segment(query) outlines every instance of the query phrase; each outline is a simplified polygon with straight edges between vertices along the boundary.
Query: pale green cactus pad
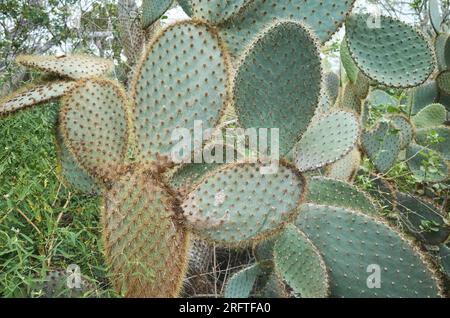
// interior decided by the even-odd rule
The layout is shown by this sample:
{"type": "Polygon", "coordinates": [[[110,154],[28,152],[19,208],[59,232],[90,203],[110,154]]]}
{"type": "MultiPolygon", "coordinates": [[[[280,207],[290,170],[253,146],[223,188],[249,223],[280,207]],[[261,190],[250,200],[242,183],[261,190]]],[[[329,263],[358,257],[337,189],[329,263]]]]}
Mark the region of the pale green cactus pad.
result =
{"type": "Polygon", "coordinates": [[[191,2],[191,0],[177,0],[179,4],[182,8],[185,13],[190,17],[193,15],[193,10],[191,2]]]}
{"type": "Polygon", "coordinates": [[[305,201],[319,205],[324,205],[340,207],[358,211],[371,215],[376,215],[379,208],[373,200],[365,193],[353,185],[339,180],[320,177],[311,177],[307,183],[307,195],[305,201]]]}
{"type": "Polygon", "coordinates": [[[300,141],[295,147],[293,152],[296,166],[300,171],[307,171],[316,169],[337,161],[350,152],[356,145],[360,133],[359,124],[355,116],[351,113],[339,111],[318,119],[312,123],[300,141]]]}
{"type": "Polygon", "coordinates": [[[436,127],[430,128],[417,130],[416,137],[417,142],[421,145],[429,148],[441,154],[445,160],[450,160],[450,127],[442,126],[438,126],[440,127],[436,127]],[[436,136],[439,142],[435,143],[429,138],[431,136],[436,136]]]}
{"type": "Polygon", "coordinates": [[[169,8],[174,0],[143,0],[141,10],[142,8],[142,22],[144,29],[150,26],[162,16],[169,8]]]}
{"type": "Polygon", "coordinates": [[[443,92],[448,95],[450,94],[450,71],[442,71],[438,76],[437,81],[439,89],[443,92]]]}
{"type": "Polygon", "coordinates": [[[417,298],[440,297],[442,293],[440,283],[431,266],[420,251],[408,241],[382,221],[376,219],[360,213],[340,208],[307,204],[303,205],[296,224],[310,239],[320,252],[325,260],[325,264],[330,270],[331,297],[362,298],[377,297],[386,298],[417,298]]]}
{"type": "Polygon", "coordinates": [[[416,31],[413,27],[388,17],[381,17],[381,19],[379,27],[370,26],[368,22],[371,17],[367,14],[355,14],[346,19],[346,34],[349,52],[357,65],[369,78],[387,86],[404,88],[416,86],[422,84],[431,74],[435,67],[434,55],[430,46],[424,36],[416,31]],[[397,45],[401,40],[402,46],[397,45]]]}
{"type": "Polygon", "coordinates": [[[269,235],[280,231],[297,213],[297,208],[303,197],[305,184],[304,179],[294,169],[281,165],[277,173],[263,174],[263,167],[259,164],[232,164],[223,167],[206,176],[203,180],[186,198],[182,204],[185,217],[195,233],[205,239],[230,245],[242,244],[265,238],[269,235]]]}
{"type": "Polygon", "coordinates": [[[449,238],[450,232],[450,226],[446,222],[441,210],[433,204],[419,199],[411,195],[398,192],[397,195],[397,209],[399,213],[400,219],[403,224],[407,229],[413,235],[427,244],[437,245],[444,242],[449,238]]]}
{"type": "Polygon", "coordinates": [[[431,104],[424,108],[415,115],[412,119],[415,125],[418,129],[430,128],[440,126],[444,124],[447,119],[447,110],[443,105],[439,104],[431,104]]]}
{"type": "Polygon", "coordinates": [[[353,0],[328,1],[306,0],[300,2],[291,0],[253,0],[240,13],[221,26],[220,31],[234,57],[239,57],[246,48],[254,39],[258,33],[277,20],[287,19],[304,23],[310,27],[311,29],[323,43],[330,39],[333,34],[339,29],[348,14],[351,10],[355,1],[353,0]]]}
{"type": "Polygon", "coordinates": [[[359,168],[362,160],[360,151],[355,148],[348,154],[341,159],[334,163],[330,165],[326,168],[326,176],[330,178],[345,181],[350,181],[353,179],[359,168]]]}
{"type": "Polygon", "coordinates": [[[255,42],[251,45],[240,62],[234,79],[234,101],[240,124],[245,128],[278,128],[280,152],[283,155],[290,151],[306,130],[319,104],[320,98],[322,75],[321,63],[317,43],[311,33],[300,23],[284,21],[276,23],[259,35],[255,42]]]}
{"type": "Polygon", "coordinates": [[[403,149],[407,147],[411,142],[413,140],[415,131],[413,126],[410,120],[406,117],[402,115],[394,115],[389,117],[389,119],[391,122],[392,126],[398,130],[400,134],[401,140],[401,149],[403,149]]]}
{"type": "Polygon", "coordinates": [[[101,181],[106,181],[114,168],[123,162],[128,148],[128,133],[127,102],[123,89],[114,82],[102,79],[88,79],[80,82],[62,101],[63,106],[60,115],[60,122],[62,134],[68,148],[78,163],[92,175],[96,177],[101,181]]]}
{"type": "Polygon", "coordinates": [[[435,50],[437,58],[438,66],[441,71],[446,70],[450,67],[450,38],[449,34],[443,33],[438,35],[435,41],[435,50]]]}
{"type": "Polygon", "coordinates": [[[411,115],[414,115],[427,106],[434,103],[438,100],[439,95],[439,91],[438,86],[436,81],[430,81],[422,85],[414,88],[410,90],[409,97],[410,111],[411,115]]]}
{"type": "Polygon", "coordinates": [[[326,92],[327,96],[328,96],[330,105],[334,105],[338,99],[340,87],[340,79],[338,75],[336,73],[332,72],[326,72],[324,76],[324,80],[326,92]]]}
{"type": "Polygon", "coordinates": [[[243,8],[246,3],[250,2],[250,0],[190,0],[192,11],[192,17],[204,20],[214,25],[219,24],[224,22],[237,13],[243,8]]]}
{"type": "MultiPolygon", "coordinates": [[[[230,68],[228,56],[214,29],[207,25],[199,22],[185,21],[170,26],[160,33],[149,47],[137,69],[133,87],[134,106],[132,115],[137,142],[137,149],[136,158],[141,162],[150,162],[155,161],[160,157],[171,157],[172,151],[176,152],[177,140],[171,140],[176,129],[180,129],[180,140],[184,131],[189,132],[189,139],[195,138],[194,133],[195,122],[203,124],[203,131],[214,127],[218,122],[224,107],[229,103],[231,91],[229,72],[230,68]]],[[[182,139],[192,151],[197,151],[200,145],[196,143],[192,145],[187,139],[182,139]]],[[[191,154],[176,153],[181,158],[191,154]]]]}
{"type": "Polygon", "coordinates": [[[224,294],[224,298],[250,298],[252,292],[255,286],[257,280],[260,275],[264,273],[262,267],[258,262],[234,274],[228,282],[224,294]]]}
{"type": "Polygon", "coordinates": [[[173,209],[174,199],[163,185],[158,182],[146,168],[137,168],[135,172],[131,167],[119,177],[105,196],[102,215],[103,235],[107,261],[114,275],[111,280],[118,292],[128,297],[177,297],[181,289],[186,270],[188,257],[187,257],[189,241],[187,233],[176,220],[176,213],[173,209]]]}
{"type": "Polygon", "coordinates": [[[390,170],[395,163],[401,150],[401,136],[398,130],[389,123],[387,122],[380,122],[373,130],[364,132],[362,136],[362,145],[366,153],[379,172],[385,173],[390,170]]]}
{"type": "Polygon", "coordinates": [[[359,98],[356,91],[356,87],[351,83],[347,83],[347,84],[344,89],[343,92],[340,103],[340,108],[344,110],[348,110],[353,112],[357,114],[361,114],[362,108],[362,102],[361,98],[359,98]]]}
{"type": "Polygon", "coordinates": [[[347,40],[345,37],[344,39],[341,43],[340,50],[340,55],[342,64],[346,72],[346,74],[348,78],[352,83],[356,83],[358,75],[360,71],[357,66],[356,66],[350,53],[348,49],[347,40]]]}
{"type": "Polygon", "coordinates": [[[311,242],[298,228],[293,225],[289,225],[277,240],[274,249],[274,260],[276,271],[288,284],[294,291],[295,293],[303,298],[324,298],[328,297],[330,291],[328,271],[322,258],[318,250],[311,242]]]}
{"type": "Polygon", "coordinates": [[[60,81],[51,83],[41,84],[25,87],[0,100],[0,117],[5,116],[30,107],[36,105],[58,98],[59,98],[76,86],[76,82],[60,81]]]}
{"type": "Polygon", "coordinates": [[[442,24],[444,20],[443,16],[441,12],[441,4],[439,0],[429,0],[428,3],[429,14],[431,22],[432,25],[436,33],[440,33],[442,28],[442,24]]]}
{"type": "Polygon", "coordinates": [[[57,171],[62,181],[66,186],[77,190],[83,193],[93,195],[100,194],[102,188],[97,183],[94,177],[87,173],[84,169],[80,167],[76,160],[70,152],[63,140],[63,138],[58,128],[57,130],[56,135],[57,154],[58,162],[57,171]]]}
{"type": "Polygon", "coordinates": [[[407,160],[408,158],[407,164],[410,170],[416,178],[422,182],[441,182],[447,180],[449,177],[450,170],[449,166],[445,160],[437,153],[422,146],[412,143],[408,148],[406,154],[407,160]]]}
{"type": "Polygon", "coordinates": [[[111,60],[85,55],[43,56],[22,55],[16,58],[16,62],[26,67],[74,79],[80,79],[104,75],[111,71],[113,67],[113,63],[111,60]]]}

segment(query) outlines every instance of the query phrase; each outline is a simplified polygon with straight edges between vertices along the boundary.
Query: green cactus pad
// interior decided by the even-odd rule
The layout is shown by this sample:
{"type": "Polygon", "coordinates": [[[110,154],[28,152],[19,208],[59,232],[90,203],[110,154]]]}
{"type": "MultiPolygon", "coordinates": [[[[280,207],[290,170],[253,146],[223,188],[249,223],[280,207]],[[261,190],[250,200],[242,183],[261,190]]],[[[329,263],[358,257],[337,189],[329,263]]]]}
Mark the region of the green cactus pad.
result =
{"type": "Polygon", "coordinates": [[[180,291],[186,270],[188,258],[187,256],[189,243],[188,235],[176,220],[176,213],[173,209],[175,202],[168,190],[155,179],[149,171],[144,168],[125,170],[105,196],[102,216],[103,236],[107,260],[113,274],[112,280],[118,292],[128,297],[176,297],[180,291]]]}
{"type": "Polygon", "coordinates": [[[450,232],[450,226],[445,222],[444,217],[440,209],[433,204],[417,198],[411,195],[398,192],[397,195],[397,208],[401,222],[413,235],[427,244],[436,245],[444,242],[449,238],[450,232]]]}
{"type": "Polygon", "coordinates": [[[185,13],[190,17],[193,15],[193,10],[191,2],[191,0],[177,0],[179,4],[182,8],[185,13]]]}
{"type": "Polygon", "coordinates": [[[301,2],[289,0],[256,0],[250,1],[247,6],[234,17],[221,26],[221,33],[234,57],[239,57],[245,49],[261,31],[276,20],[282,20],[287,19],[304,23],[309,26],[321,41],[323,43],[329,40],[332,36],[339,28],[352,8],[355,1],[353,0],[328,1],[306,0],[301,2]]]}
{"type": "Polygon", "coordinates": [[[86,194],[100,194],[102,188],[97,183],[94,177],[85,171],[77,162],[65,144],[62,136],[58,128],[56,134],[57,155],[58,163],[57,171],[64,184],[69,187],[86,194]]]}
{"type": "Polygon", "coordinates": [[[426,107],[417,113],[412,119],[416,127],[416,128],[420,129],[436,127],[442,125],[446,122],[447,118],[447,110],[443,105],[439,104],[431,104],[426,107]]]}
{"type": "Polygon", "coordinates": [[[450,35],[448,34],[442,33],[437,36],[435,43],[435,50],[437,58],[438,66],[441,71],[446,70],[449,68],[450,64],[450,35]]]}
{"type": "Polygon", "coordinates": [[[273,260],[273,254],[275,242],[277,237],[273,238],[271,238],[264,240],[260,242],[256,242],[253,247],[253,253],[255,257],[258,262],[263,263],[272,262],[273,260]]]}
{"type": "Polygon", "coordinates": [[[431,81],[415,88],[411,89],[409,95],[410,111],[411,115],[414,115],[427,106],[434,103],[438,100],[439,94],[438,86],[436,81],[431,81]]]}
{"type": "Polygon", "coordinates": [[[406,153],[406,157],[408,158],[407,164],[410,170],[416,178],[417,178],[422,182],[428,182],[435,183],[444,181],[449,178],[450,168],[446,162],[440,155],[435,152],[424,147],[413,143],[408,148],[406,153]],[[426,165],[429,161],[430,156],[433,165],[427,168],[426,165]]]}
{"type": "Polygon", "coordinates": [[[340,207],[358,211],[371,215],[376,215],[378,212],[378,208],[368,195],[363,192],[351,184],[338,180],[320,177],[312,177],[307,184],[307,193],[306,202],[313,203],[319,205],[326,205],[340,207]]]}
{"type": "Polygon", "coordinates": [[[374,297],[387,298],[424,298],[441,296],[440,284],[431,266],[420,251],[408,241],[403,238],[386,224],[379,220],[360,213],[340,208],[307,204],[303,205],[296,224],[310,239],[320,252],[324,259],[326,265],[330,270],[331,297],[366,298],[374,297]],[[376,283],[372,279],[378,268],[381,282],[380,288],[370,288],[369,282],[376,283]]]}
{"type": "Polygon", "coordinates": [[[429,0],[428,6],[431,23],[435,31],[438,35],[441,31],[441,26],[444,20],[443,16],[441,12],[441,4],[439,0],[429,0]]]}
{"type": "Polygon", "coordinates": [[[58,81],[58,82],[36,85],[25,87],[0,100],[0,117],[8,115],[35,105],[43,103],[53,99],[59,98],[75,87],[76,83],[74,82],[58,81]]]}
{"type": "Polygon", "coordinates": [[[305,182],[302,176],[296,173],[295,169],[281,165],[276,173],[264,175],[261,164],[231,164],[217,170],[204,178],[186,198],[182,205],[188,224],[200,237],[229,245],[243,244],[255,240],[264,239],[268,236],[280,231],[286,223],[296,215],[298,205],[303,198],[305,182]]]}
{"type": "Polygon", "coordinates": [[[437,80],[438,86],[441,91],[448,95],[450,94],[450,71],[443,71],[438,75],[437,80]]]}
{"type": "Polygon", "coordinates": [[[63,106],[60,116],[61,131],[68,148],[78,163],[92,175],[103,181],[107,180],[110,173],[118,165],[122,163],[126,155],[128,144],[128,125],[126,97],[121,87],[114,82],[102,79],[87,79],[79,82],[77,86],[63,99],[63,106]]]}
{"type": "Polygon", "coordinates": [[[352,113],[344,112],[336,112],[314,121],[294,149],[294,155],[296,167],[301,171],[307,171],[316,169],[337,161],[350,152],[355,146],[359,137],[359,125],[357,119],[352,113]]]}
{"type": "Polygon", "coordinates": [[[356,83],[358,75],[360,72],[358,68],[355,64],[351,55],[348,49],[347,40],[345,37],[344,39],[341,43],[340,50],[340,55],[342,64],[345,70],[346,74],[351,83],[356,83]]]}
{"type": "MultiPolygon", "coordinates": [[[[137,149],[136,158],[141,162],[150,162],[155,161],[160,157],[169,157],[177,144],[172,139],[172,135],[177,128],[188,130],[192,139],[194,138],[194,127],[196,122],[202,123],[204,130],[214,127],[218,122],[223,108],[229,104],[231,89],[229,72],[230,68],[228,56],[214,29],[204,23],[191,21],[183,21],[170,26],[161,32],[147,50],[137,70],[132,90],[134,99],[133,119],[137,142],[137,149]]],[[[194,145],[193,151],[198,150],[198,145],[194,145]]]]}
{"type": "Polygon", "coordinates": [[[421,145],[429,148],[437,152],[442,155],[445,160],[450,160],[450,127],[440,126],[426,129],[421,129],[417,130],[416,137],[417,142],[421,145]],[[436,135],[443,139],[440,143],[432,144],[428,137],[431,135],[436,135]]]}
{"type": "Polygon", "coordinates": [[[367,14],[355,14],[346,19],[346,33],[348,48],[356,64],[369,78],[387,86],[405,88],[419,85],[424,82],[430,76],[434,69],[434,56],[429,44],[422,34],[418,33],[413,27],[388,17],[381,17],[380,28],[370,27],[367,23],[371,16],[367,14]],[[403,45],[398,45],[400,41],[403,45]]]}
{"type": "Polygon", "coordinates": [[[285,284],[281,281],[276,273],[272,273],[268,278],[268,279],[265,285],[260,292],[258,296],[258,297],[263,298],[269,299],[280,298],[288,298],[289,296],[286,291],[285,284]]]}
{"type": "Polygon", "coordinates": [[[240,11],[249,0],[190,0],[192,9],[192,17],[204,20],[214,25],[222,23],[229,19],[240,11]]]}
{"type": "Polygon", "coordinates": [[[401,149],[404,149],[409,146],[414,137],[414,128],[411,123],[409,119],[402,115],[394,115],[389,117],[389,121],[390,120],[392,125],[399,131],[401,138],[401,149]]]}
{"type": "Polygon", "coordinates": [[[355,148],[348,154],[341,159],[334,163],[328,166],[326,170],[326,176],[330,178],[345,181],[350,181],[353,179],[359,168],[361,163],[361,154],[359,150],[355,148]]]}
{"type": "Polygon", "coordinates": [[[340,103],[340,108],[344,110],[348,110],[353,112],[357,114],[361,114],[362,108],[362,101],[358,96],[356,92],[356,87],[351,83],[347,83],[343,91],[342,97],[340,103]]]}
{"type": "Polygon", "coordinates": [[[173,1],[174,0],[143,0],[142,5],[142,22],[144,29],[150,26],[160,18],[170,7],[173,1]]]}
{"type": "Polygon", "coordinates": [[[444,106],[447,110],[449,113],[450,111],[450,95],[444,94],[442,91],[439,96],[439,98],[438,102],[444,106]]]}
{"type": "Polygon", "coordinates": [[[371,197],[377,201],[382,208],[389,211],[393,211],[395,208],[397,203],[396,198],[396,189],[387,181],[381,176],[375,174],[371,174],[370,177],[371,184],[369,188],[366,189],[366,191],[371,197]]]}
{"type": "Polygon", "coordinates": [[[401,136],[398,130],[389,123],[385,122],[380,122],[377,127],[370,131],[364,132],[362,136],[362,145],[366,153],[379,172],[385,173],[390,170],[395,163],[401,149],[401,136]]]}
{"type": "Polygon", "coordinates": [[[340,89],[340,79],[338,75],[336,73],[332,72],[326,72],[324,76],[325,87],[326,89],[326,93],[329,99],[330,105],[334,105],[336,102],[338,98],[340,89]]]}
{"type": "Polygon", "coordinates": [[[72,55],[57,57],[59,56],[39,56],[23,55],[16,58],[16,62],[26,67],[74,79],[80,79],[104,75],[111,71],[113,67],[113,61],[88,55],[72,55]]]}
{"type": "Polygon", "coordinates": [[[127,60],[127,65],[134,66],[141,56],[145,40],[145,34],[146,30],[143,29],[141,23],[139,16],[139,11],[135,0],[119,0],[117,3],[117,15],[118,23],[117,27],[120,38],[120,42],[127,60]]]}
{"type": "Polygon", "coordinates": [[[280,142],[280,152],[283,156],[290,150],[306,130],[319,104],[321,87],[322,75],[321,63],[317,43],[311,33],[300,23],[285,21],[276,23],[262,33],[250,47],[241,60],[236,73],[234,83],[234,102],[240,123],[245,128],[279,128],[280,142]]]}
{"type": "Polygon", "coordinates": [[[303,298],[324,298],[328,297],[330,288],[328,272],[322,257],[317,249],[308,238],[293,225],[289,225],[277,240],[274,249],[274,262],[277,273],[285,280],[295,293],[303,298]]]}
{"type": "Polygon", "coordinates": [[[240,271],[233,275],[227,284],[224,294],[224,298],[250,298],[252,292],[255,286],[257,279],[263,272],[262,266],[258,262],[240,271]]]}

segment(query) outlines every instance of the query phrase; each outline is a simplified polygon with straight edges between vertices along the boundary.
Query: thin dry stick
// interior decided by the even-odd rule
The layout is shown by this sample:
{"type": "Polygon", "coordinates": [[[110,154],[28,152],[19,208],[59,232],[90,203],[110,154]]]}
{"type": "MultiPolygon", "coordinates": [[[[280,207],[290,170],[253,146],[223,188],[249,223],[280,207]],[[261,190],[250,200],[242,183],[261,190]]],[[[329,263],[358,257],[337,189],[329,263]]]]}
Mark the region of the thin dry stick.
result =
{"type": "Polygon", "coordinates": [[[16,209],[23,218],[25,218],[25,219],[39,234],[40,235],[42,236],[42,232],[39,229],[19,208],[16,208],[16,209]]]}

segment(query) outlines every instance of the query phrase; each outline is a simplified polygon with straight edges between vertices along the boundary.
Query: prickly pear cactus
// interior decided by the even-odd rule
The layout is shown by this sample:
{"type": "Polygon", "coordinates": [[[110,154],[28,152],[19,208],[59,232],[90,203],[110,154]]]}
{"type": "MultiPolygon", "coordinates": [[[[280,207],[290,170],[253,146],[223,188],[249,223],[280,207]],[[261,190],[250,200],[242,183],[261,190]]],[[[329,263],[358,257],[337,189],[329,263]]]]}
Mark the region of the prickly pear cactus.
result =
{"type": "MultiPolygon", "coordinates": [[[[440,35],[435,42],[435,53],[425,37],[411,26],[391,18],[381,17],[379,26],[366,15],[351,13],[355,1],[281,0],[178,0],[191,19],[170,24],[143,45],[144,28],[156,23],[174,1],[144,1],[141,10],[143,30],[136,30],[140,40],[127,39],[124,44],[133,64],[145,47],[133,73],[135,78],[127,93],[116,80],[104,78],[111,75],[112,62],[83,55],[48,57],[22,56],[17,61],[20,65],[53,75],[55,82],[42,82],[0,100],[0,117],[55,99],[62,101],[56,130],[60,174],[69,187],[104,197],[101,219],[103,243],[113,285],[121,295],[129,297],[178,297],[182,289],[189,264],[190,233],[209,243],[232,248],[253,247],[253,257],[225,283],[224,297],[283,296],[316,297],[439,297],[443,294],[441,276],[435,264],[448,271],[448,249],[445,245],[450,233],[445,214],[432,202],[398,192],[389,181],[389,174],[404,155],[411,174],[427,183],[438,183],[448,180],[450,129],[446,126],[450,101],[448,87],[448,36],[440,35]],[[226,128],[234,125],[242,130],[279,129],[270,135],[279,142],[269,146],[274,165],[268,167],[261,138],[256,141],[258,148],[230,152],[243,160],[237,162],[209,162],[193,163],[188,160],[211,151],[210,145],[222,145],[212,137],[225,136],[230,147],[226,128]],[[322,46],[344,23],[346,32],[341,48],[342,76],[323,72],[322,46]],[[201,132],[201,142],[183,136],[184,146],[179,148],[173,134],[196,133],[199,123],[208,133],[201,132]],[[385,88],[410,88],[408,102],[400,102],[385,92],[385,88]],[[370,177],[363,190],[352,182],[359,170],[370,177]],[[439,157],[439,169],[423,171],[424,161],[439,157]],[[433,263],[423,248],[426,244],[442,255],[433,263]],[[439,63],[439,72],[435,72],[435,55],[439,63]],[[416,240],[404,238],[403,231],[416,240]],[[372,175],[375,169],[383,175],[372,175]]],[[[435,16],[432,24],[442,33],[442,22],[435,16]]],[[[251,145],[244,135],[244,146],[251,145]]]]}

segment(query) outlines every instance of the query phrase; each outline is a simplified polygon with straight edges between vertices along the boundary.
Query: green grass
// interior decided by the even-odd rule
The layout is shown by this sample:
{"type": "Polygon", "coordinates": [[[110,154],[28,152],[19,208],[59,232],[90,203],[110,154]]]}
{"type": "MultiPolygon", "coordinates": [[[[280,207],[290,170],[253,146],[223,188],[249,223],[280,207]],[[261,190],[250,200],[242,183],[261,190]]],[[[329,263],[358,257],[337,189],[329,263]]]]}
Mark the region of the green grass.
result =
{"type": "Polygon", "coordinates": [[[99,220],[100,202],[98,198],[88,197],[75,193],[63,185],[56,174],[56,152],[54,138],[54,130],[58,109],[58,104],[50,104],[22,112],[14,116],[0,119],[0,297],[38,297],[44,295],[38,286],[51,270],[65,270],[70,263],[80,266],[82,274],[97,285],[97,293],[105,297],[116,296],[110,285],[101,246],[99,220]]]}

